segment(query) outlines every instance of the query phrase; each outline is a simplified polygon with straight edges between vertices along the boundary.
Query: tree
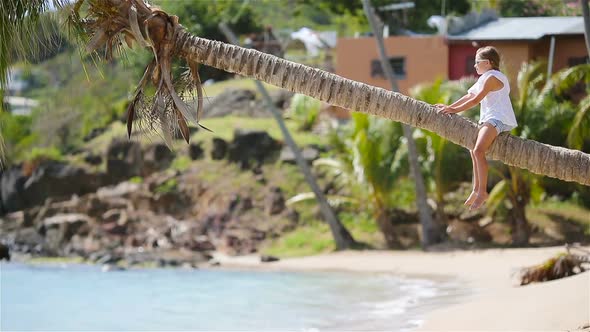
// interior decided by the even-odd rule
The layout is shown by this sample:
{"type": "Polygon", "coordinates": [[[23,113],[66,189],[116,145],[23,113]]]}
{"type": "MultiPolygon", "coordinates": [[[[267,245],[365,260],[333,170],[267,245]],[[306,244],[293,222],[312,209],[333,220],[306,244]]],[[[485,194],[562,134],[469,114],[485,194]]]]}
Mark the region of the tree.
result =
{"type": "MultiPolygon", "coordinates": [[[[422,245],[425,247],[441,242],[444,238],[443,228],[433,220],[431,209],[427,202],[427,196],[423,178],[418,161],[418,154],[412,132],[413,131],[410,126],[403,124],[402,126],[408,149],[410,169],[414,180],[416,195],[416,204],[422,229],[422,245]]],[[[396,80],[393,73],[393,70],[386,54],[382,33],[383,25],[376,16],[372,7],[368,0],[362,0],[363,7],[375,37],[380,58],[381,66],[386,77],[390,82],[393,91],[397,92],[399,91],[396,80]]]]}
{"type": "Polygon", "coordinates": [[[398,248],[402,247],[396,234],[391,212],[392,203],[391,198],[401,178],[408,174],[407,159],[407,150],[402,143],[403,131],[400,124],[360,113],[354,113],[351,122],[345,128],[335,130],[332,134],[334,150],[338,152],[339,158],[335,159],[321,159],[314,162],[315,166],[330,167],[349,190],[353,188],[359,191],[362,198],[349,200],[357,203],[357,209],[369,209],[372,213],[375,220],[384,238],[388,248],[398,248]]]}
{"type": "MultiPolygon", "coordinates": [[[[339,250],[349,249],[356,245],[356,242],[346,228],[342,224],[332,209],[316,181],[315,178],[295,141],[292,137],[286,125],[280,112],[274,104],[267,91],[259,81],[255,81],[258,90],[261,94],[267,105],[267,109],[271,112],[277,123],[288,146],[295,156],[296,162],[306,181],[312,190],[320,208],[321,212],[329,226],[337,248],[339,250]]],[[[231,43],[237,44],[239,42],[233,32],[225,22],[221,22],[219,26],[231,43]]]]}
{"type": "MultiPolygon", "coordinates": [[[[469,155],[466,150],[456,145],[452,144],[447,140],[432,132],[423,131],[423,153],[427,155],[424,163],[427,170],[425,173],[429,178],[433,190],[435,195],[436,205],[436,214],[439,224],[446,224],[447,218],[444,210],[446,203],[444,198],[445,194],[457,188],[460,183],[465,180],[465,175],[470,173],[471,167],[471,163],[469,155]]],[[[442,103],[443,104],[449,104],[463,96],[465,92],[474,82],[472,79],[464,79],[457,81],[451,81],[443,82],[440,78],[434,82],[429,84],[422,84],[415,87],[411,90],[410,95],[419,100],[432,104],[442,103]]]]}
{"type": "MultiPolygon", "coordinates": [[[[87,47],[92,51],[105,47],[111,48],[125,36],[137,42],[149,42],[150,47],[164,56],[173,56],[192,62],[200,63],[249,77],[255,78],[297,93],[303,93],[334,105],[390,119],[434,132],[456,144],[473,149],[477,132],[477,124],[458,115],[446,116],[438,114],[430,104],[418,101],[403,95],[343,78],[336,75],[288,61],[253,50],[197,37],[184,30],[174,17],[164,12],[148,6],[141,0],[105,0],[98,2],[90,2],[86,21],[93,36],[87,47]],[[107,7],[107,12],[100,10],[107,7]]],[[[508,135],[500,135],[491,147],[488,156],[513,166],[527,169],[535,173],[590,186],[590,155],[577,151],[549,145],[508,135]]],[[[169,73],[168,68],[160,63],[158,73],[169,73]]],[[[77,7],[82,6],[82,0],[78,0],[77,7]]],[[[196,120],[190,113],[186,118],[196,120]]],[[[159,112],[167,111],[163,107],[159,112]]]]}

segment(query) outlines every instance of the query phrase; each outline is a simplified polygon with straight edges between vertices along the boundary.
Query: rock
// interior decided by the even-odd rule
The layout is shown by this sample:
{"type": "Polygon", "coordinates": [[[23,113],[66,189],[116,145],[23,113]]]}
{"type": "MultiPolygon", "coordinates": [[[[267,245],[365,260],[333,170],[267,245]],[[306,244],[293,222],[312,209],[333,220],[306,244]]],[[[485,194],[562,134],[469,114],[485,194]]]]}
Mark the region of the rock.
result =
{"type": "Polygon", "coordinates": [[[84,161],[89,164],[94,166],[99,165],[102,163],[102,157],[99,155],[89,153],[84,157],[84,161]]]}
{"type": "Polygon", "coordinates": [[[250,168],[251,163],[254,162],[254,166],[258,166],[265,161],[276,157],[281,148],[281,144],[275,140],[265,131],[236,129],[234,133],[234,139],[228,149],[228,158],[230,161],[238,163],[242,169],[250,168]]]}
{"type": "Polygon", "coordinates": [[[142,176],[146,176],[153,173],[157,171],[161,171],[167,169],[171,164],[175,157],[174,153],[163,143],[158,143],[150,145],[146,148],[143,154],[143,163],[142,176]]]}
{"type": "MultiPolygon", "coordinates": [[[[280,162],[295,164],[296,162],[295,154],[293,152],[287,145],[281,151],[279,158],[280,162]]],[[[301,152],[304,160],[310,163],[319,158],[319,152],[316,148],[310,147],[305,147],[301,152]]]]}
{"type": "Polygon", "coordinates": [[[24,185],[27,179],[22,170],[21,165],[18,165],[3,172],[0,184],[0,196],[2,200],[3,209],[3,213],[21,210],[29,206],[24,197],[24,185]]]}
{"type": "Polygon", "coordinates": [[[290,91],[282,89],[277,89],[279,90],[274,90],[269,93],[270,96],[273,103],[277,108],[282,109],[289,107],[291,100],[292,96],[293,98],[294,93],[290,91]]]}
{"type": "Polygon", "coordinates": [[[45,249],[51,254],[57,255],[61,253],[64,246],[75,234],[78,234],[84,236],[90,232],[90,219],[87,215],[74,213],[70,213],[68,214],[59,214],[44,220],[42,233],[45,233],[45,249]]]}
{"type": "Polygon", "coordinates": [[[92,174],[88,173],[83,169],[55,161],[47,161],[40,164],[34,169],[29,177],[24,176],[20,167],[13,168],[3,174],[1,188],[3,204],[5,212],[10,212],[24,209],[43,204],[47,198],[51,197],[57,200],[70,197],[74,194],[84,194],[92,192],[104,184],[105,180],[100,174],[92,174]]]}
{"type": "Polygon", "coordinates": [[[8,246],[1,243],[0,244],[0,261],[6,259],[4,260],[10,261],[10,251],[8,246]]]}
{"type": "Polygon", "coordinates": [[[124,140],[113,140],[110,144],[107,150],[107,173],[114,183],[118,182],[122,180],[141,175],[143,160],[140,143],[124,140]]]}
{"type": "Polygon", "coordinates": [[[103,127],[99,127],[101,128],[93,128],[90,133],[86,135],[83,139],[84,142],[87,142],[99,136],[105,132],[107,128],[103,127]]]}
{"type": "Polygon", "coordinates": [[[112,264],[106,264],[102,266],[101,271],[104,272],[122,271],[123,271],[127,270],[123,267],[112,264]]]}
{"type": "Polygon", "coordinates": [[[265,213],[268,215],[273,215],[281,213],[285,208],[285,200],[282,191],[279,187],[273,187],[269,190],[271,191],[267,196],[265,200],[265,213]]]}
{"type": "Polygon", "coordinates": [[[260,261],[263,262],[272,262],[279,261],[279,258],[273,256],[267,255],[263,255],[260,257],[260,261]]]}
{"type": "Polygon", "coordinates": [[[472,243],[477,242],[488,242],[492,240],[490,234],[480,227],[476,223],[463,221],[459,220],[451,220],[448,225],[446,231],[450,239],[455,241],[462,242],[472,243]]]}
{"type": "Polygon", "coordinates": [[[200,143],[196,144],[195,143],[191,143],[189,146],[188,150],[189,156],[192,159],[190,160],[195,160],[203,158],[204,154],[204,150],[201,145],[200,143]]]}
{"type": "Polygon", "coordinates": [[[218,138],[214,137],[212,141],[213,145],[213,147],[211,153],[211,158],[214,160],[220,160],[224,159],[227,153],[228,148],[228,144],[225,140],[218,138]]]}
{"type": "Polygon", "coordinates": [[[27,227],[18,230],[15,234],[14,242],[15,246],[14,250],[27,253],[42,253],[44,250],[44,238],[35,228],[31,227],[27,227]]]}
{"type": "Polygon", "coordinates": [[[256,96],[254,91],[246,89],[241,89],[229,88],[215,97],[209,102],[204,104],[204,111],[203,113],[205,118],[216,117],[223,117],[223,116],[240,114],[241,115],[254,116],[263,113],[264,111],[260,106],[255,103],[256,96]]]}
{"type": "Polygon", "coordinates": [[[95,264],[111,265],[115,265],[120,261],[122,260],[122,257],[113,255],[108,253],[107,253],[94,260],[95,264]]]}

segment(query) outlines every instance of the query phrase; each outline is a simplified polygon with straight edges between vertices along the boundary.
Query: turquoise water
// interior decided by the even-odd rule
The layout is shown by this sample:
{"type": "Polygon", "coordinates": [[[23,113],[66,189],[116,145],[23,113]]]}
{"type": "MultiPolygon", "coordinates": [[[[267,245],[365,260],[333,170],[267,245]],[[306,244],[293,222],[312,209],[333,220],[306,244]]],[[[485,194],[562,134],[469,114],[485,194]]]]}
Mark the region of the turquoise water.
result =
{"type": "Polygon", "coordinates": [[[408,279],[385,274],[345,273],[320,272],[316,273],[164,269],[143,269],[103,273],[99,267],[82,265],[57,266],[4,263],[0,265],[0,330],[89,331],[142,331],[146,330],[173,331],[219,330],[260,331],[388,330],[405,331],[418,327],[427,313],[435,308],[456,302],[464,295],[457,283],[422,279],[408,279]]]}

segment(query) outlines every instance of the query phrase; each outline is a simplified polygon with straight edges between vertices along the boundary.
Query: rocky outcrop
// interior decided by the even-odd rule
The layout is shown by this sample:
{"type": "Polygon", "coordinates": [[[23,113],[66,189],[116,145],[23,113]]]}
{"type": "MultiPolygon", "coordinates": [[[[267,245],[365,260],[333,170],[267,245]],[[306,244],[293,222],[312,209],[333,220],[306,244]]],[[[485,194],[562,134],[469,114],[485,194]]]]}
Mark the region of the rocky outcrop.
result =
{"type": "MultiPolygon", "coordinates": [[[[209,102],[204,104],[204,118],[221,117],[229,115],[235,115],[253,117],[270,117],[271,113],[267,110],[267,106],[262,99],[258,98],[253,90],[229,88],[215,97],[209,102]]],[[[287,108],[293,93],[286,90],[274,90],[269,93],[274,106],[280,109],[287,108]]]]}
{"type": "Polygon", "coordinates": [[[0,261],[5,260],[10,261],[11,255],[10,257],[10,252],[9,247],[1,243],[0,244],[0,261]]]}
{"type": "Polygon", "coordinates": [[[148,146],[143,153],[143,168],[141,172],[142,176],[146,176],[155,172],[164,170],[168,168],[171,164],[175,157],[174,151],[171,151],[169,147],[162,143],[156,143],[148,146]]]}
{"type": "Polygon", "coordinates": [[[96,192],[62,201],[46,200],[43,205],[6,215],[0,219],[0,240],[16,252],[47,256],[79,256],[99,264],[123,265],[152,264],[159,266],[195,266],[208,260],[212,251],[221,251],[231,254],[243,254],[256,252],[265,239],[277,237],[283,232],[293,229],[298,221],[298,214],[286,207],[280,189],[270,187],[262,191],[268,198],[256,201],[249,193],[241,191],[217,193],[205,184],[192,182],[187,178],[191,173],[166,172],[155,173],[145,178],[142,183],[122,182],[116,185],[100,188],[96,192]]]}
{"type": "Polygon", "coordinates": [[[107,150],[107,173],[114,183],[136,176],[140,176],[143,166],[143,158],[140,144],[136,142],[127,140],[113,140],[110,144],[107,150]]]}
{"type": "Polygon", "coordinates": [[[228,149],[228,159],[232,162],[238,163],[242,169],[259,166],[264,162],[271,160],[276,158],[281,148],[281,144],[275,140],[265,131],[249,130],[245,130],[237,129],[234,133],[234,138],[228,149]]]}
{"type": "Polygon", "coordinates": [[[86,170],[63,163],[54,161],[47,161],[40,164],[35,168],[30,176],[25,176],[20,165],[14,167],[3,173],[0,182],[2,206],[5,213],[21,210],[42,204],[49,197],[56,199],[66,199],[75,194],[80,195],[95,191],[101,186],[109,182],[104,174],[97,173],[97,174],[88,173],[86,170]]]}

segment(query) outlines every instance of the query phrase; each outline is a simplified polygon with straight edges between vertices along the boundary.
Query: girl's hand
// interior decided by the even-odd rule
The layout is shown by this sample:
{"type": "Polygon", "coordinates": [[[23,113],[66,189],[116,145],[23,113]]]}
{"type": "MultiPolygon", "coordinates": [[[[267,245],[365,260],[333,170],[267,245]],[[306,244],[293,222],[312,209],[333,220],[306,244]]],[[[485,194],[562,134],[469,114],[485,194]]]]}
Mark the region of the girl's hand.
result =
{"type": "Polygon", "coordinates": [[[454,108],[447,105],[441,104],[436,104],[435,106],[438,113],[447,114],[457,113],[456,112],[454,108]]]}

